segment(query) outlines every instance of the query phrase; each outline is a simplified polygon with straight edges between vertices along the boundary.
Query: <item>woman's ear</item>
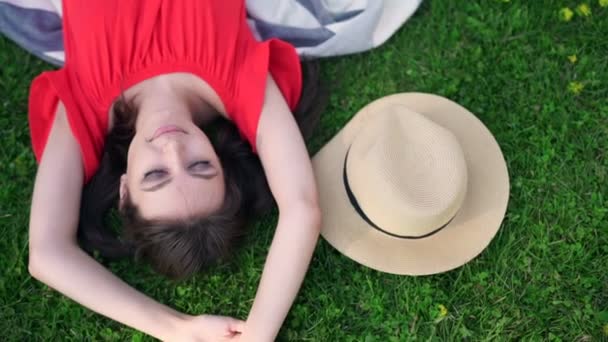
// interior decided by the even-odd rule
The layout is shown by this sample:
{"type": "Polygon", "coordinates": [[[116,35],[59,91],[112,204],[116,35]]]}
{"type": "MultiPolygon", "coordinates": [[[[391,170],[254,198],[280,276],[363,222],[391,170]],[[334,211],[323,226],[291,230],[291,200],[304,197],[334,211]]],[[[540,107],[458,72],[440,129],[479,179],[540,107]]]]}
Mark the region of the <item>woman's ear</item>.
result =
{"type": "Polygon", "coordinates": [[[120,177],[119,196],[119,209],[122,209],[124,205],[126,198],[128,195],[127,181],[127,177],[125,173],[120,177]]]}

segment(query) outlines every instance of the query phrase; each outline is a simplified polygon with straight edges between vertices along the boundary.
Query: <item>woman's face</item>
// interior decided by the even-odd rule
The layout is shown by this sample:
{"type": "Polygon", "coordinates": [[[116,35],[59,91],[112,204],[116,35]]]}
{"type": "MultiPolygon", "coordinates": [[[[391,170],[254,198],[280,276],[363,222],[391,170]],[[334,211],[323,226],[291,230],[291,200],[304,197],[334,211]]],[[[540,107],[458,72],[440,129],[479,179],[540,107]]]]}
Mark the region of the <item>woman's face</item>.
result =
{"type": "Polygon", "coordinates": [[[142,217],[146,219],[177,219],[210,214],[219,209],[223,202],[225,191],[224,174],[218,158],[207,136],[190,120],[177,119],[172,121],[162,120],[147,122],[137,131],[129,147],[126,174],[122,176],[120,190],[121,205],[127,195],[132,203],[137,206],[142,217]]]}

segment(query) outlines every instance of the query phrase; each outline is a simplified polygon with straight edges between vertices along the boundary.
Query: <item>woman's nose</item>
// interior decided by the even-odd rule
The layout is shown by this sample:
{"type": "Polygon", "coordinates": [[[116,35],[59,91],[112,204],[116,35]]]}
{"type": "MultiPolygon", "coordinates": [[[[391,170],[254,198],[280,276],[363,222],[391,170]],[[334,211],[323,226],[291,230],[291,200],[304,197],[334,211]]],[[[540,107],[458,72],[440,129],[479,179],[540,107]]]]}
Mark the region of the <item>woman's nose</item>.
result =
{"type": "Polygon", "coordinates": [[[185,147],[183,143],[180,139],[166,139],[166,140],[162,142],[161,147],[162,153],[170,155],[176,157],[181,157],[184,151],[184,147],[185,147]]]}

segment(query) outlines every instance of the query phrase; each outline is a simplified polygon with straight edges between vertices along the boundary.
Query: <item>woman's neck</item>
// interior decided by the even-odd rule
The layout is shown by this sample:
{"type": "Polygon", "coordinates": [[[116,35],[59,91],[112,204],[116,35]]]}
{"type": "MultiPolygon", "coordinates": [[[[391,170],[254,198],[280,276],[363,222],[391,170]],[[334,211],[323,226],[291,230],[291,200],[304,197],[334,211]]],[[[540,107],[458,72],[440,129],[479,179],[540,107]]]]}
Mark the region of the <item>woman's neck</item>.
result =
{"type": "Polygon", "coordinates": [[[133,98],[134,104],[138,110],[138,116],[136,124],[136,130],[141,124],[141,122],[146,122],[150,117],[159,115],[175,117],[179,119],[186,119],[191,120],[198,125],[203,125],[213,120],[217,115],[216,110],[204,99],[204,95],[194,89],[188,80],[178,74],[171,74],[157,77],[144,81],[136,91],[133,98]]]}
{"type": "MultiPolygon", "coordinates": [[[[138,112],[136,128],[140,127],[142,122],[146,122],[151,116],[168,115],[184,116],[198,125],[204,125],[212,121],[220,115],[226,117],[224,107],[219,97],[207,83],[194,75],[183,73],[173,73],[156,76],[138,83],[127,89],[123,93],[123,97],[127,102],[132,103],[138,112]]],[[[113,105],[110,111],[109,130],[113,125],[113,105]]]]}

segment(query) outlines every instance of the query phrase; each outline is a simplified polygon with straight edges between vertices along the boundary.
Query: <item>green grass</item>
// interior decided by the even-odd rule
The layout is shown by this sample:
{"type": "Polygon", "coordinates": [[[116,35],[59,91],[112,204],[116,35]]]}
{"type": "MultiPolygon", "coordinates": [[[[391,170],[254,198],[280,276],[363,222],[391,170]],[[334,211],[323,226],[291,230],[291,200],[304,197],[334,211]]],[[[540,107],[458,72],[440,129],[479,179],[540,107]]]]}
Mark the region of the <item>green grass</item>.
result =
{"type": "MultiPolygon", "coordinates": [[[[596,0],[588,0],[593,15],[586,18],[575,15],[569,23],[558,20],[558,11],[566,5],[573,9],[579,4],[571,1],[426,0],[418,13],[385,46],[368,53],[324,60],[324,73],[334,93],[312,146],[315,151],[339,130],[359,108],[377,98],[396,92],[417,91],[435,93],[451,98],[474,112],[494,133],[503,150],[510,171],[512,190],[507,216],[498,235],[483,254],[465,266],[445,274],[419,278],[388,275],[364,268],[337,253],[324,241],[320,241],[302,289],[279,335],[279,340],[307,341],[504,340],[595,341],[608,340],[608,57],[608,7],[602,9],[596,0]],[[577,95],[568,90],[571,81],[581,82],[585,88],[577,95]],[[440,317],[439,304],[448,309],[447,317],[440,317]],[[571,63],[566,56],[577,54],[577,63],[571,63]]],[[[28,87],[34,75],[50,67],[0,37],[0,332],[7,341],[58,341],[70,340],[143,341],[149,337],[89,311],[32,279],[27,272],[27,231],[30,198],[36,167],[30,148],[26,113],[28,87]]],[[[209,313],[246,317],[253,298],[277,217],[270,216],[253,225],[248,243],[233,263],[179,284],[154,275],[146,266],[125,262],[112,265],[112,270],[138,289],[178,309],[192,314],[209,313]]]]}

